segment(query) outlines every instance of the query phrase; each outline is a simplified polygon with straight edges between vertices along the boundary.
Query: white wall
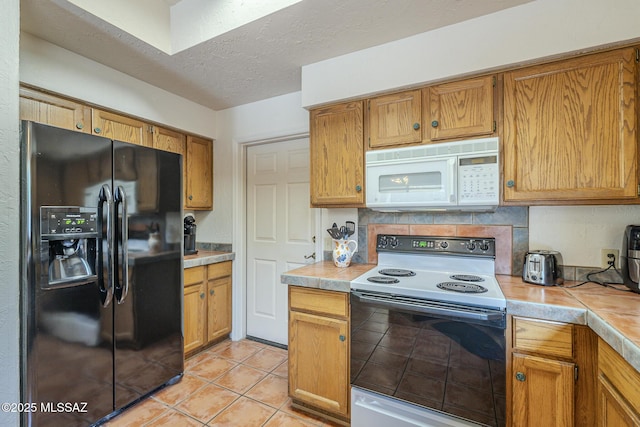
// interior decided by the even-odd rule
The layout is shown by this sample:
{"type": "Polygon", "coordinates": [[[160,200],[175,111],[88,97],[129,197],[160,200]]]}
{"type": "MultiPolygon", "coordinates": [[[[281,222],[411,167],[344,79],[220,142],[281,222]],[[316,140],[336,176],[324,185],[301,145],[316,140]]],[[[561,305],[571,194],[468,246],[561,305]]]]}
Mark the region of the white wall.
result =
{"type": "Polygon", "coordinates": [[[547,249],[560,251],[563,257],[563,262],[567,265],[576,266],[599,267],[601,263],[601,249],[621,249],[623,236],[626,225],[635,224],[640,224],[640,206],[619,206],[567,206],[545,207],[531,207],[529,213],[529,243],[530,249],[547,249]]]}
{"type": "Polygon", "coordinates": [[[538,0],[461,23],[302,67],[302,105],[307,107],[439,80],[555,55],[640,37],[640,2],[633,0],[538,0]]]}
{"type": "MultiPolygon", "coordinates": [[[[0,16],[0,79],[0,154],[0,208],[0,283],[0,375],[2,386],[0,390],[0,402],[19,402],[19,304],[19,226],[20,221],[19,210],[19,105],[18,101],[19,67],[18,59],[19,45],[19,0],[3,1],[0,16]]],[[[0,411],[0,426],[18,426],[18,414],[0,411]]]]}
{"type": "Polygon", "coordinates": [[[203,242],[231,243],[234,235],[233,231],[234,215],[233,208],[235,201],[244,196],[242,188],[234,189],[233,177],[236,172],[234,150],[238,150],[238,143],[266,140],[283,136],[308,133],[309,127],[309,118],[308,111],[302,108],[300,102],[301,92],[297,92],[220,111],[217,116],[219,127],[214,146],[214,208],[212,212],[196,212],[197,230],[197,240],[203,242]]]}
{"type": "Polygon", "coordinates": [[[45,41],[23,32],[20,41],[20,81],[55,92],[179,129],[208,137],[214,138],[216,130],[215,111],[173,94],[45,41]]]}

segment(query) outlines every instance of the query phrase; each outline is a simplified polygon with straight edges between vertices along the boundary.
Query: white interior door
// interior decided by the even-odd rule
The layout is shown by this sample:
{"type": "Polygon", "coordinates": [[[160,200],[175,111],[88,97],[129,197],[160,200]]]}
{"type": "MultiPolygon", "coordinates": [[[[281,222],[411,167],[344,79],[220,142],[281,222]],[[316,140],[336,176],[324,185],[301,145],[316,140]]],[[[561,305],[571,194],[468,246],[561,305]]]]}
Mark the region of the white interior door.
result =
{"type": "Polygon", "coordinates": [[[314,253],[314,211],[310,208],[309,183],[309,138],[295,140],[252,146],[247,149],[247,186],[246,190],[247,212],[247,275],[247,335],[276,343],[287,344],[288,330],[288,300],[287,285],[280,282],[280,275],[284,272],[314,262],[313,258],[304,258],[314,253]]]}

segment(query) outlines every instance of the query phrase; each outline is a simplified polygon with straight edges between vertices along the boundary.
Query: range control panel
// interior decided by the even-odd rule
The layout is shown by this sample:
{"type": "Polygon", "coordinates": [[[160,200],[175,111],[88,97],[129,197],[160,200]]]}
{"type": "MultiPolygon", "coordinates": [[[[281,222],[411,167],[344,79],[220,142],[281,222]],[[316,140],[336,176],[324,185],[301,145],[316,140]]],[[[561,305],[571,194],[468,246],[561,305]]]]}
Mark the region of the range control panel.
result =
{"type": "Polygon", "coordinates": [[[403,252],[433,254],[442,253],[452,255],[478,256],[495,257],[495,238],[478,238],[422,236],[396,235],[391,235],[383,234],[377,236],[377,243],[376,248],[377,252],[403,252]]]}

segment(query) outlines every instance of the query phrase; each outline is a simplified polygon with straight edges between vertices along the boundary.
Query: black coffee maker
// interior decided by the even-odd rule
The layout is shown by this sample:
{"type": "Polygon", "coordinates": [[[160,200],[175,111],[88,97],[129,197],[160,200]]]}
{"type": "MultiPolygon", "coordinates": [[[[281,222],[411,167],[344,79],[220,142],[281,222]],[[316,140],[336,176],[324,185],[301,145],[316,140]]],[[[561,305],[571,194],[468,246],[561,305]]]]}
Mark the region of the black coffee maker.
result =
{"type": "Polygon", "coordinates": [[[621,272],[626,286],[634,292],[640,293],[640,225],[628,225],[625,230],[621,252],[621,272]]]}
{"type": "Polygon", "coordinates": [[[195,217],[191,214],[187,214],[184,218],[184,255],[189,255],[197,253],[196,246],[196,230],[195,217]]]}

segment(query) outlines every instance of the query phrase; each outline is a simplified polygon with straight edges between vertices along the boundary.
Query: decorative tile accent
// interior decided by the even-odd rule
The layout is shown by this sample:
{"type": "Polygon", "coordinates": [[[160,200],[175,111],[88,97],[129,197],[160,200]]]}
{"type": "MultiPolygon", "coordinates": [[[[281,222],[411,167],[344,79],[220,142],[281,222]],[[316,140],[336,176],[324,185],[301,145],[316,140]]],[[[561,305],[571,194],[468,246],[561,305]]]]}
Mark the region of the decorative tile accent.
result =
{"type": "Polygon", "coordinates": [[[209,251],[232,252],[232,243],[224,243],[202,242],[196,242],[196,249],[200,250],[209,251]]]}
{"type": "Polygon", "coordinates": [[[389,213],[379,212],[368,209],[358,209],[359,250],[354,257],[353,262],[377,263],[377,254],[375,250],[375,238],[379,233],[479,237],[495,237],[497,241],[496,274],[511,274],[521,276],[522,272],[522,261],[528,248],[528,207],[517,207],[498,207],[495,212],[486,213],[456,212],[401,212],[389,213]]]}
{"type": "Polygon", "coordinates": [[[492,237],[496,239],[496,274],[511,274],[512,270],[512,226],[476,225],[456,225],[434,224],[373,224],[369,223],[367,235],[368,243],[368,263],[377,263],[377,253],[375,250],[376,239],[378,234],[399,234],[420,235],[443,236],[478,237],[492,237]]]}

